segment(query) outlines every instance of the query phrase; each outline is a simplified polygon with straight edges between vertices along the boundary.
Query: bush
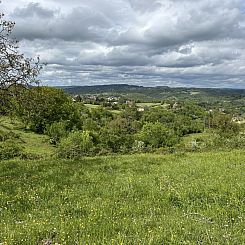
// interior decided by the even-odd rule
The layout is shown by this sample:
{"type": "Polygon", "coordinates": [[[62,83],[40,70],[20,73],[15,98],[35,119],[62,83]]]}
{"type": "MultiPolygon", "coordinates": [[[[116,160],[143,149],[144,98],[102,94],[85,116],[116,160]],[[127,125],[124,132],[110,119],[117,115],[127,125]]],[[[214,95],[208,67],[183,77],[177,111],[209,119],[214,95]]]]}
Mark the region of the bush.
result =
{"type": "Polygon", "coordinates": [[[147,147],[156,148],[167,146],[172,146],[178,142],[178,137],[161,123],[159,122],[155,122],[157,123],[146,123],[139,134],[139,140],[143,142],[147,147]]]}
{"type": "Polygon", "coordinates": [[[218,115],[215,119],[215,128],[217,129],[217,133],[219,134],[221,138],[230,138],[239,135],[239,133],[240,129],[238,124],[232,121],[232,117],[229,115],[218,115]]]}
{"type": "Polygon", "coordinates": [[[12,131],[4,131],[0,130],[0,141],[2,141],[2,142],[7,140],[20,139],[20,135],[12,131]]]}
{"type": "Polygon", "coordinates": [[[214,133],[208,137],[202,138],[195,138],[191,141],[187,142],[182,142],[178,145],[177,148],[186,152],[199,151],[209,151],[225,149],[225,150],[230,149],[245,149],[245,135],[239,135],[228,138],[225,138],[217,134],[214,133]]]}
{"type": "Polygon", "coordinates": [[[131,121],[121,117],[122,116],[118,116],[109,122],[107,122],[105,126],[100,129],[99,134],[97,138],[98,138],[99,147],[105,149],[109,152],[118,153],[116,152],[124,153],[128,153],[132,148],[135,139],[133,133],[136,132],[137,125],[136,125],[135,121],[131,121]]]}
{"type": "Polygon", "coordinates": [[[132,148],[134,152],[143,152],[145,147],[145,145],[143,141],[135,140],[133,144],[133,147],[132,148]]]}
{"type": "Polygon", "coordinates": [[[30,153],[24,152],[22,154],[21,152],[20,159],[23,160],[39,160],[44,158],[42,155],[34,153],[30,153]]]}
{"type": "Polygon", "coordinates": [[[217,148],[240,149],[244,149],[245,147],[245,136],[243,135],[232,136],[229,138],[224,138],[224,137],[219,135],[219,136],[213,139],[213,145],[217,148]]]}
{"type": "Polygon", "coordinates": [[[73,131],[65,138],[61,139],[60,143],[58,145],[57,149],[57,153],[58,157],[63,158],[70,159],[74,159],[79,158],[84,156],[88,156],[93,154],[93,140],[88,131],[73,131]]]}
{"type": "Polygon", "coordinates": [[[17,157],[21,156],[22,152],[22,148],[15,142],[9,141],[8,140],[4,142],[1,142],[0,147],[0,160],[8,160],[17,157]]]}
{"type": "Polygon", "coordinates": [[[60,142],[60,140],[68,135],[67,127],[67,123],[62,121],[60,122],[55,122],[47,127],[47,129],[45,133],[50,137],[50,143],[55,145],[60,142]]]}

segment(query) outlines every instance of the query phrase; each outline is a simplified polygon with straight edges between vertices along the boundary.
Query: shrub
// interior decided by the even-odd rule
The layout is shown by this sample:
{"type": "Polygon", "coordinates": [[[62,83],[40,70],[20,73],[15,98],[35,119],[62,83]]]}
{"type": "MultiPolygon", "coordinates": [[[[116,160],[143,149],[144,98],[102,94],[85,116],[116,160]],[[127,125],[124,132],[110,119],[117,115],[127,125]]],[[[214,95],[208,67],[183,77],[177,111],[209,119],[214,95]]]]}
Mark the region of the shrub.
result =
{"type": "Polygon", "coordinates": [[[144,149],[145,145],[143,141],[135,140],[133,144],[133,147],[132,148],[134,152],[140,152],[144,151],[144,149]]]}
{"type": "Polygon", "coordinates": [[[146,146],[154,148],[157,148],[167,146],[172,146],[178,142],[178,137],[161,123],[159,122],[155,122],[157,123],[146,123],[139,134],[139,140],[144,142],[146,146]]]}
{"type": "Polygon", "coordinates": [[[219,135],[219,136],[213,139],[213,144],[214,144],[216,148],[220,148],[237,149],[244,149],[245,147],[245,136],[242,135],[232,136],[229,138],[224,138],[224,137],[219,135]]]}
{"type": "Polygon", "coordinates": [[[100,147],[101,148],[103,148],[110,152],[117,153],[119,152],[124,153],[128,153],[132,148],[132,146],[134,142],[134,137],[133,135],[126,132],[127,131],[122,131],[120,130],[118,131],[113,128],[107,128],[105,127],[101,129],[99,137],[100,147]]]}
{"type": "Polygon", "coordinates": [[[92,155],[93,151],[93,140],[88,131],[72,131],[66,138],[62,138],[57,148],[57,154],[59,158],[73,159],[80,158],[80,157],[92,155]]]}
{"type": "Polygon", "coordinates": [[[8,140],[4,142],[1,142],[0,147],[0,160],[6,160],[11,159],[16,157],[21,156],[22,152],[22,148],[15,142],[13,142],[8,140]]]}
{"type": "Polygon", "coordinates": [[[50,143],[55,145],[60,142],[61,138],[63,138],[67,136],[68,134],[67,127],[67,123],[63,121],[59,122],[55,122],[47,127],[47,129],[45,133],[50,137],[50,143]]]}
{"type": "Polygon", "coordinates": [[[21,152],[20,159],[23,160],[39,160],[44,158],[41,154],[31,153],[23,152],[22,154],[21,152]]]}
{"type": "Polygon", "coordinates": [[[218,115],[215,119],[215,128],[217,129],[217,133],[223,138],[228,138],[233,137],[239,135],[239,133],[240,129],[238,124],[232,121],[232,119],[230,115],[218,115]]]}
{"type": "Polygon", "coordinates": [[[137,124],[133,121],[128,120],[125,118],[120,117],[122,116],[118,116],[109,122],[107,122],[105,126],[100,129],[98,139],[101,148],[107,149],[107,151],[115,153],[119,152],[124,153],[128,153],[132,148],[135,139],[133,133],[137,131],[137,124]]]}
{"type": "Polygon", "coordinates": [[[4,131],[0,130],[0,141],[3,141],[15,139],[20,139],[20,135],[12,131],[4,131]]]}

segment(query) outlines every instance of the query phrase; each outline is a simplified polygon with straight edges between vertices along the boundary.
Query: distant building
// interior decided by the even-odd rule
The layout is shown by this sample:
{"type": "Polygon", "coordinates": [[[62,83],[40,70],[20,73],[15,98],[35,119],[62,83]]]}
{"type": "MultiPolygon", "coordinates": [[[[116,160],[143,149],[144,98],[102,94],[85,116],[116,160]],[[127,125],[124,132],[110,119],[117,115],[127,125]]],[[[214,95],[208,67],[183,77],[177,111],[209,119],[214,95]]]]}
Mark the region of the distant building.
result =
{"type": "Polygon", "coordinates": [[[141,107],[136,109],[138,110],[136,111],[140,112],[144,112],[145,110],[145,109],[141,107]]]}
{"type": "Polygon", "coordinates": [[[79,95],[74,95],[72,99],[74,103],[75,102],[81,102],[82,100],[81,96],[79,95]]]}
{"type": "Polygon", "coordinates": [[[129,107],[133,107],[135,104],[135,102],[128,100],[125,102],[129,107]]]}

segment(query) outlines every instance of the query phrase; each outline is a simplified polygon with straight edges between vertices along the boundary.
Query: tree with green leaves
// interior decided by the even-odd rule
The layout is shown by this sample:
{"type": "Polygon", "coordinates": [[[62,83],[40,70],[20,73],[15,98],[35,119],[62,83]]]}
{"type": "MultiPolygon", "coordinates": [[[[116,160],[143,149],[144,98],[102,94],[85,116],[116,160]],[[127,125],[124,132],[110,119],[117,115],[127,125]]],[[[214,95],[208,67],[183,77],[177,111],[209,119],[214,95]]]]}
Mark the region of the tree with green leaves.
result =
{"type": "Polygon", "coordinates": [[[156,148],[168,146],[172,146],[178,142],[178,136],[174,134],[174,132],[163,124],[159,122],[151,123],[153,122],[149,122],[143,125],[143,127],[139,134],[139,140],[143,142],[147,146],[152,148],[156,148]]]}
{"type": "Polygon", "coordinates": [[[9,21],[4,19],[4,14],[0,12],[0,107],[4,108],[4,106],[7,106],[11,97],[19,93],[20,87],[27,87],[33,84],[37,84],[38,82],[36,78],[40,71],[42,67],[39,62],[39,57],[36,62],[33,59],[27,58],[19,51],[19,42],[11,36],[15,24],[13,21],[9,21]]]}
{"type": "Polygon", "coordinates": [[[221,138],[230,138],[238,135],[240,130],[239,125],[236,123],[232,121],[232,117],[229,115],[223,114],[219,114],[215,117],[214,121],[217,132],[221,138]]]}
{"type": "Polygon", "coordinates": [[[81,123],[80,116],[81,118],[81,113],[77,107],[75,102],[74,104],[71,99],[63,90],[49,87],[35,87],[28,90],[23,91],[22,95],[18,100],[16,113],[25,124],[29,128],[34,131],[39,133],[43,133],[47,128],[47,126],[53,124],[54,122],[65,121],[68,129],[77,128],[81,128],[81,123]]]}

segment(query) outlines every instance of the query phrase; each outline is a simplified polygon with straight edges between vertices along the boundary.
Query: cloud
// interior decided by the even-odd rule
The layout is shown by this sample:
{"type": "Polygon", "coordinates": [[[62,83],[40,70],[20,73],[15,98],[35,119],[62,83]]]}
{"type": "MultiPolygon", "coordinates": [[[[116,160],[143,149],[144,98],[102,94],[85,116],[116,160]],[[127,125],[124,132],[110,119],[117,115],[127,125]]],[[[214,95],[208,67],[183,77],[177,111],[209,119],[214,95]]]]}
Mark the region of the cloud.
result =
{"type": "Polygon", "coordinates": [[[19,8],[19,7],[14,10],[12,14],[13,17],[22,18],[31,18],[35,17],[43,19],[44,18],[50,18],[54,17],[54,11],[52,10],[46,9],[40,6],[40,4],[36,3],[30,3],[25,7],[19,8]]]}
{"type": "Polygon", "coordinates": [[[220,4],[220,1],[180,1],[177,3],[173,1],[164,1],[165,4],[160,4],[158,1],[159,7],[154,10],[138,15],[139,23],[135,24],[130,28],[121,34],[120,38],[127,43],[131,42],[140,44],[144,43],[147,45],[152,45],[156,47],[170,46],[182,44],[189,41],[199,41],[231,37],[240,33],[241,29],[239,27],[239,20],[244,18],[237,4],[225,1],[220,4]]]}
{"type": "Polygon", "coordinates": [[[241,0],[184,0],[86,0],[82,1],[78,0],[43,0],[32,2],[28,0],[12,0],[10,4],[4,2],[3,6],[10,18],[16,20],[15,36],[21,40],[21,49],[28,56],[40,55],[41,59],[49,64],[41,78],[51,84],[62,84],[117,83],[121,82],[132,84],[186,86],[214,86],[244,87],[245,62],[245,3],[241,0]]]}
{"type": "Polygon", "coordinates": [[[107,31],[108,28],[110,28],[110,21],[102,13],[98,12],[86,7],[78,7],[73,9],[70,13],[64,14],[57,9],[55,10],[51,10],[43,8],[40,4],[36,3],[31,3],[24,7],[15,9],[15,11],[11,14],[12,18],[16,18],[17,22],[14,34],[18,39],[25,39],[29,40],[42,39],[57,39],[69,41],[85,41],[89,40],[94,41],[99,41],[102,37],[102,31],[107,31]]]}

